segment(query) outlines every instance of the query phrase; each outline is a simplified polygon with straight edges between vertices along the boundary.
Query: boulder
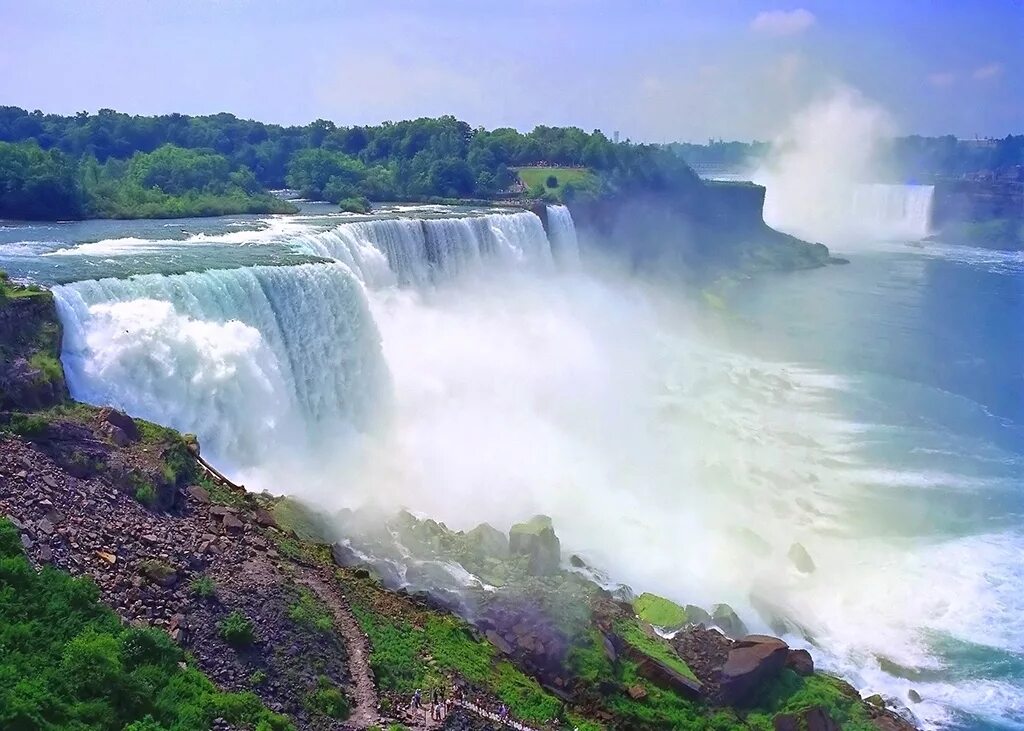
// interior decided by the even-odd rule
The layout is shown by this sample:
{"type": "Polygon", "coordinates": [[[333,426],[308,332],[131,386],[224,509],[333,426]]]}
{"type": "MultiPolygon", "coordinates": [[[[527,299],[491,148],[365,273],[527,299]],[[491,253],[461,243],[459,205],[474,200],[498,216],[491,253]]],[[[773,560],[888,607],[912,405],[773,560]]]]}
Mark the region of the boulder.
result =
{"type": "Polygon", "coordinates": [[[345,544],[338,542],[332,545],[331,549],[332,557],[337,565],[343,568],[351,568],[360,565],[362,561],[352,548],[345,544]]]}
{"type": "Polygon", "coordinates": [[[193,485],[188,487],[186,491],[189,497],[198,503],[206,505],[210,504],[211,500],[209,493],[205,488],[199,485],[193,485]]]}
{"type": "Polygon", "coordinates": [[[814,667],[813,658],[807,650],[801,649],[791,649],[787,656],[785,666],[802,676],[809,676],[814,674],[814,667]]]}
{"type": "Polygon", "coordinates": [[[222,523],[223,527],[228,533],[237,534],[242,533],[244,529],[244,523],[234,515],[228,513],[223,516],[222,523]]]}
{"type": "Polygon", "coordinates": [[[509,539],[505,534],[486,523],[482,523],[466,533],[465,538],[467,546],[478,558],[492,558],[503,560],[509,556],[509,539]]]}
{"type": "Polygon", "coordinates": [[[780,639],[762,635],[748,635],[737,641],[732,648],[721,671],[720,690],[722,701],[727,705],[741,706],[753,699],[758,689],[778,676],[785,665],[789,652],[787,644],[780,639]]]}
{"type": "Polygon", "coordinates": [[[921,703],[922,699],[921,695],[914,689],[908,689],[908,700],[912,703],[921,703]]]}
{"type": "Polygon", "coordinates": [[[810,555],[802,544],[795,543],[791,545],[787,555],[789,559],[798,570],[804,573],[813,573],[815,570],[815,565],[810,555]]]}
{"type": "Polygon", "coordinates": [[[628,687],[627,692],[631,699],[636,701],[643,700],[648,695],[646,690],[641,684],[636,684],[628,687]]]}
{"type": "Polygon", "coordinates": [[[712,624],[712,616],[702,608],[695,605],[688,604],[684,606],[684,610],[687,616],[687,619],[690,624],[704,624],[702,625],[712,624]]]}
{"type": "Polygon", "coordinates": [[[732,608],[727,604],[713,604],[711,615],[711,623],[720,629],[727,636],[734,639],[746,635],[748,631],[745,625],[732,608]]]}
{"type": "Polygon", "coordinates": [[[258,525],[265,527],[278,527],[277,522],[273,514],[264,508],[260,507],[256,509],[254,517],[258,525]]]}
{"type": "Polygon", "coordinates": [[[526,556],[529,560],[528,569],[530,574],[537,576],[553,575],[559,571],[561,558],[560,542],[555,533],[550,518],[542,515],[538,515],[526,522],[513,525],[509,534],[509,551],[514,556],[526,556]]]}
{"type": "Polygon", "coordinates": [[[140,438],[140,434],[137,426],[132,418],[126,414],[111,407],[106,407],[100,410],[99,417],[101,421],[121,431],[125,437],[130,442],[137,442],[140,438]]]}
{"type": "Polygon", "coordinates": [[[640,676],[665,689],[679,694],[692,700],[699,700],[703,698],[703,685],[698,681],[681,673],[658,659],[637,651],[632,651],[627,644],[626,648],[632,660],[636,663],[637,672],[640,676]]]}
{"type": "Polygon", "coordinates": [[[485,634],[486,639],[501,652],[506,655],[510,655],[513,650],[512,646],[500,635],[494,630],[488,630],[485,634]]]}
{"type": "Polygon", "coordinates": [[[638,617],[644,621],[656,627],[663,628],[671,631],[683,627],[688,621],[688,617],[684,608],[666,598],[650,593],[645,592],[636,598],[633,604],[633,609],[638,617]]]}

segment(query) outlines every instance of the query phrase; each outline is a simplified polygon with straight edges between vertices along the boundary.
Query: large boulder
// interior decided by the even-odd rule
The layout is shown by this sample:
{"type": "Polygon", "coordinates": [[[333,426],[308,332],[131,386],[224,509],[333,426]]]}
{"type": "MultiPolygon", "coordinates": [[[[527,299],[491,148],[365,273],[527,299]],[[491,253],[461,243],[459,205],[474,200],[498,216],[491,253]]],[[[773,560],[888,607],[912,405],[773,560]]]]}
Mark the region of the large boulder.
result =
{"type": "Polygon", "coordinates": [[[509,535],[509,551],[512,556],[525,556],[529,558],[528,572],[535,576],[553,575],[559,571],[561,558],[560,541],[555,534],[550,517],[538,515],[526,522],[512,525],[509,535]]]}
{"type": "Polygon", "coordinates": [[[507,536],[487,523],[483,523],[464,534],[467,547],[478,559],[491,558],[503,560],[509,556],[509,540],[507,536]]]}
{"type": "Polygon", "coordinates": [[[715,604],[712,608],[710,623],[717,627],[727,636],[734,639],[747,635],[748,631],[746,626],[738,616],[731,606],[724,604],[715,604]]]}
{"type": "Polygon", "coordinates": [[[110,407],[106,407],[100,410],[99,417],[101,422],[107,426],[106,428],[119,438],[125,438],[130,442],[137,442],[140,438],[140,432],[133,418],[122,412],[110,407]]]}
{"type": "Polygon", "coordinates": [[[653,626],[672,631],[683,627],[689,620],[686,610],[682,607],[668,599],[654,594],[645,592],[636,598],[633,603],[633,608],[637,616],[653,626]]]}
{"type": "Polygon", "coordinates": [[[780,714],[775,717],[773,723],[775,731],[841,731],[841,727],[830,715],[826,709],[820,706],[815,706],[793,714],[780,714]]]}
{"type": "Polygon", "coordinates": [[[753,700],[759,688],[776,678],[784,667],[789,653],[788,645],[779,638],[761,635],[748,635],[735,642],[721,671],[720,686],[721,700],[728,705],[741,706],[753,700]]]}

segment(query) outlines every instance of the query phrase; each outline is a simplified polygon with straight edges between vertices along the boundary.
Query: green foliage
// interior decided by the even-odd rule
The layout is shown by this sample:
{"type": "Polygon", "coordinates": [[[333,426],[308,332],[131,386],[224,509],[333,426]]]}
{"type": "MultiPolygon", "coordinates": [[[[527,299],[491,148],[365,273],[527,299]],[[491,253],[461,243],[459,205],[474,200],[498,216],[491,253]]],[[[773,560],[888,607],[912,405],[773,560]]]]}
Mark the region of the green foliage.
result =
{"type": "Polygon", "coordinates": [[[363,630],[369,636],[372,648],[370,662],[377,682],[383,688],[405,693],[426,685],[427,668],[422,659],[424,644],[424,635],[402,620],[388,621],[359,606],[353,605],[353,611],[363,630]]]}
{"type": "Polygon", "coordinates": [[[595,683],[613,677],[614,671],[611,661],[605,651],[603,635],[598,629],[594,628],[571,647],[567,660],[567,664],[575,676],[590,683],[595,683]]]}
{"type": "Polygon", "coordinates": [[[621,620],[615,623],[615,631],[623,640],[635,649],[661,662],[689,678],[696,679],[694,673],[665,640],[658,637],[649,635],[641,626],[634,621],[628,620],[621,620]]]}
{"type": "Polygon", "coordinates": [[[250,646],[255,639],[252,624],[241,612],[236,610],[227,615],[218,625],[221,636],[231,646],[237,648],[244,648],[250,646]]]}
{"type": "Polygon", "coordinates": [[[521,167],[517,171],[520,178],[529,189],[531,197],[546,199],[558,202],[566,202],[582,196],[594,196],[601,190],[601,183],[594,171],[584,168],[521,167]]]}
{"type": "Polygon", "coordinates": [[[493,691],[507,704],[513,716],[530,722],[543,722],[555,718],[561,707],[561,702],[543,690],[533,678],[525,675],[509,662],[502,662],[498,664],[492,686],[493,691]]]}
{"type": "Polygon", "coordinates": [[[209,577],[205,575],[200,575],[191,581],[189,585],[190,592],[194,595],[201,598],[209,598],[214,596],[216,592],[216,586],[214,581],[209,577]]]}
{"type": "Polygon", "coordinates": [[[305,703],[306,708],[314,713],[335,719],[342,720],[348,717],[350,709],[348,700],[341,690],[334,686],[328,677],[320,676],[315,689],[306,696],[305,703]]]}
{"type": "Polygon", "coordinates": [[[366,214],[370,212],[371,208],[370,202],[365,196],[359,197],[350,197],[339,200],[339,208],[345,212],[366,214]]]}
{"type": "Polygon", "coordinates": [[[36,573],[22,554],[19,534],[7,520],[0,521],[0,649],[0,729],[77,729],[153,731],[160,729],[179,731],[207,731],[215,718],[222,717],[235,725],[279,731],[292,728],[286,718],[269,712],[254,694],[222,694],[206,677],[192,667],[179,667],[184,655],[165,633],[155,630],[124,627],[113,613],[99,604],[96,585],[48,567],[36,573]]]}
{"type": "Polygon", "coordinates": [[[134,491],[134,496],[137,501],[147,506],[151,506],[156,503],[157,494],[155,488],[147,482],[141,481],[141,478],[136,478],[136,483],[134,491]]]}
{"type": "Polygon", "coordinates": [[[545,181],[545,186],[550,189],[559,187],[559,183],[558,178],[554,175],[549,175],[545,181]]]}
{"type": "Polygon", "coordinates": [[[633,601],[633,608],[637,615],[644,621],[657,627],[670,628],[677,628],[683,626],[687,621],[687,615],[684,609],[670,600],[651,593],[643,593],[633,601]]]}
{"type": "Polygon", "coordinates": [[[63,379],[63,370],[59,360],[50,353],[43,351],[38,351],[29,359],[29,363],[32,368],[40,372],[39,381],[51,383],[59,381],[63,379]]]}
{"type": "Polygon", "coordinates": [[[11,413],[2,428],[5,430],[24,437],[30,439],[38,437],[45,433],[50,421],[43,415],[36,413],[25,414],[23,413],[11,413]]]}
{"type": "Polygon", "coordinates": [[[781,713],[797,713],[816,706],[823,707],[836,722],[846,731],[869,731],[874,727],[867,717],[863,704],[859,702],[859,698],[844,693],[837,680],[826,675],[816,674],[805,678],[786,668],[775,682],[764,688],[755,705],[755,712],[746,718],[751,727],[767,731],[773,728],[772,720],[775,715],[781,713]]]}
{"type": "Polygon", "coordinates": [[[451,116],[385,123],[379,126],[342,128],[322,119],[302,127],[285,127],[238,119],[231,115],[138,117],[107,110],[68,117],[30,113],[17,107],[0,107],[0,180],[13,180],[0,203],[0,215],[35,218],[99,216],[178,216],[295,210],[288,204],[262,191],[287,185],[299,189],[304,196],[340,203],[355,211],[355,202],[403,199],[492,198],[515,183],[514,168],[527,169],[543,161],[535,197],[562,200],[632,189],[682,191],[701,185],[680,157],[662,146],[613,143],[599,131],[540,126],[525,134],[509,128],[478,130],[451,116]],[[556,176],[558,186],[544,186],[548,176],[556,176]]]}
{"type": "Polygon", "coordinates": [[[491,674],[494,649],[490,643],[474,640],[468,633],[465,625],[450,617],[431,616],[427,622],[425,628],[427,646],[431,655],[441,666],[457,669],[462,676],[473,682],[485,682],[491,674]]]}
{"type": "Polygon", "coordinates": [[[300,588],[298,600],[289,608],[288,616],[295,623],[321,633],[330,633],[334,627],[332,617],[328,609],[317,600],[309,590],[300,588]]]}

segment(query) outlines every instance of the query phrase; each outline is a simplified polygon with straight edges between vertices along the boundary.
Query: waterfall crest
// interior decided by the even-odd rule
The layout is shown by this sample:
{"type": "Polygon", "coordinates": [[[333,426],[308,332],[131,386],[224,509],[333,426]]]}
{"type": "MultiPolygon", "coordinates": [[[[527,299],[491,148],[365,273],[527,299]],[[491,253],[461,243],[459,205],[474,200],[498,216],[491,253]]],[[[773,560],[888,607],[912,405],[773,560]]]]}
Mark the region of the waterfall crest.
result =
{"type": "Polygon", "coordinates": [[[53,289],[65,332],[63,361],[74,397],[96,404],[111,404],[138,416],[199,434],[208,454],[222,466],[238,469],[260,464],[269,445],[300,451],[328,435],[335,439],[342,430],[366,428],[389,391],[387,370],[381,354],[379,336],[360,283],[341,264],[309,264],[285,267],[256,267],[174,275],[145,275],[128,278],[81,281],[53,289]]]}
{"type": "Polygon", "coordinates": [[[578,265],[580,260],[579,246],[574,222],[567,207],[562,205],[547,205],[547,212],[548,227],[553,252],[556,259],[563,267],[572,268],[578,265]]]}
{"type": "Polygon", "coordinates": [[[876,184],[859,184],[853,190],[850,218],[880,237],[918,240],[929,234],[935,186],[921,185],[876,184]]]}

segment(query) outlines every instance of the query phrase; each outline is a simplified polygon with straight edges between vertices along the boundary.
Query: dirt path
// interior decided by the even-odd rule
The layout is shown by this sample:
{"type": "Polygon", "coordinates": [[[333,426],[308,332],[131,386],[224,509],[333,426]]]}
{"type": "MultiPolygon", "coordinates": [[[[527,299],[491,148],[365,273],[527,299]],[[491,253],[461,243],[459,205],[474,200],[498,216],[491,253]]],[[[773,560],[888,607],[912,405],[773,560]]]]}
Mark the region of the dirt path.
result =
{"type": "Polygon", "coordinates": [[[335,618],[337,627],[345,643],[349,657],[349,673],[354,684],[355,706],[345,724],[356,729],[366,729],[380,723],[381,719],[378,710],[378,697],[369,662],[369,642],[337,587],[328,586],[312,572],[307,572],[298,578],[299,583],[311,590],[332,612],[335,618]]]}

